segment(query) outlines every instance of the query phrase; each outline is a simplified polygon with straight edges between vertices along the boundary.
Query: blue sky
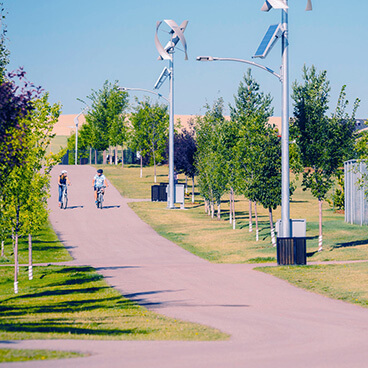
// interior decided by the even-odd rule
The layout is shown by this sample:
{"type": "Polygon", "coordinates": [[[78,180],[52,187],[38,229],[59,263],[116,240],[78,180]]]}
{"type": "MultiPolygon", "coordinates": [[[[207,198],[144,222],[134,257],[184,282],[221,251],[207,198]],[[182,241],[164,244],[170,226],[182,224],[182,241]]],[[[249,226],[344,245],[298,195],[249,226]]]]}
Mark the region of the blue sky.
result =
{"type": "MultiPolygon", "coordinates": [[[[184,20],[190,21],[185,32],[188,47],[189,61],[184,61],[184,54],[178,50],[175,55],[175,114],[202,114],[206,103],[210,104],[219,97],[223,97],[227,106],[232,104],[240,81],[247,68],[246,64],[223,62],[201,63],[194,59],[199,55],[251,59],[269,25],[279,23],[281,15],[277,9],[266,13],[259,11],[264,0],[232,0],[222,1],[112,0],[4,0],[8,33],[8,47],[11,53],[10,70],[24,65],[29,80],[49,91],[51,102],[61,102],[65,114],[79,113],[83,105],[76,98],[85,99],[92,89],[99,89],[105,80],[118,81],[121,86],[151,89],[167,62],[157,60],[158,54],[154,44],[156,20],[173,19],[179,24],[184,20]]],[[[313,0],[313,12],[305,12],[306,0],[289,0],[290,62],[290,82],[300,79],[303,65],[315,65],[318,70],[327,70],[327,76],[331,83],[331,113],[334,108],[341,86],[347,84],[347,96],[352,105],[356,97],[362,99],[357,118],[368,118],[368,41],[368,2],[360,0],[313,0]]],[[[270,74],[253,67],[252,74],[260,84],[263,91],[273,96],[274,116],[280,116],[281,88],[279,81],[270,74]]],[[[279,42],[265,60],[256,60],[278,72],[281,61],[281,46],[279,42]]],[[[165,95],[169,94],[167,81],[159,91],[165,95]]],[[[168,35],[161,31],[161,40],[165,45],[168,35]]],[[[144,93],[136,93],[136,97],[143,98],[144,93]]],[[[130,94],[130,100],[134,103],[134,95],[130,94]]],[[[293,108],[290,103],[290,115],[293,108]]]]}

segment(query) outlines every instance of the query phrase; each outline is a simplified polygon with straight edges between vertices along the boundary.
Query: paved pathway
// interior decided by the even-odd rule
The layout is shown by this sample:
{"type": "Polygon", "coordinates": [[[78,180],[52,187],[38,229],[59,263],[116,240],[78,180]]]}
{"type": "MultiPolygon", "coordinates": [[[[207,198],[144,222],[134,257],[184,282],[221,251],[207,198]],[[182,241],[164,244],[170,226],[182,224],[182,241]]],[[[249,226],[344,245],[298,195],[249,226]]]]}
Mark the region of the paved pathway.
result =
{"type": "Polygon", "coordinates": [[[223,342],[145,342],[60,340],[0,342],[0,347],[39,348],[78,350],[91,353],[90,357],[65,361],[13,363],[2,367],[79,367],[182,368],[293,367],[343,367],[356,368],[368,366],[368,310],[359,307],[313,294],[294,287],[283,281],[256,271],[249,265],[212,264],[195,256],[156,234],[148,225],[141,221],[127,205],[129,200],[122,198],[114,187],[108,188],[104,210],[99,210],[94,207],[91,185],[94,169],[88,166],[76,167],[67,167],[72,183],[69,192],[69,204],[71,208],[64,211],[57,208],[56,189],[55,185],[57,172],[53,172],[52,196],[50,202],[51,214],[50,218],[57,233],[75,259],[72,263],[91,265],[104,275],[108,283],[120,290],[122,294],[159,313],[212,326],[232,335],[231,340],[223,342]]]}

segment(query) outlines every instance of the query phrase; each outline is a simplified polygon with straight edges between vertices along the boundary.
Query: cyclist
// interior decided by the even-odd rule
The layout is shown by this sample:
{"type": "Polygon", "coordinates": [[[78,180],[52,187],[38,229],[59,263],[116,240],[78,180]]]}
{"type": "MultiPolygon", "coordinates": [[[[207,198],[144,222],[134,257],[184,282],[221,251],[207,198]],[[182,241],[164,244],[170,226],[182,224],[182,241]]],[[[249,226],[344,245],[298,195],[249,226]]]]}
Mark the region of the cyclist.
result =
{"type": "Polygon", "coordinates": [[[62,196],[64,187],[66,187],[66,185],[70,185],[71,184],[67,175],[67,171],[66,170],[62,170],[60,175],[58,177],[58,184],[59,202],[59,207],[61,207],[62,201],[62,196]]]}
{"type": "Polygon", "coordinates": [[[96,174],[93,179],[92,184],[94,188],[94,192],[95,204],[97,204],[97,190],[100,188],[102,188],[102,192],[104,195],[104,191],[103,187],[108,187],[108,184],[106,178],[103,174],[103,170],[102,169],[98,169],[96,174]]]}

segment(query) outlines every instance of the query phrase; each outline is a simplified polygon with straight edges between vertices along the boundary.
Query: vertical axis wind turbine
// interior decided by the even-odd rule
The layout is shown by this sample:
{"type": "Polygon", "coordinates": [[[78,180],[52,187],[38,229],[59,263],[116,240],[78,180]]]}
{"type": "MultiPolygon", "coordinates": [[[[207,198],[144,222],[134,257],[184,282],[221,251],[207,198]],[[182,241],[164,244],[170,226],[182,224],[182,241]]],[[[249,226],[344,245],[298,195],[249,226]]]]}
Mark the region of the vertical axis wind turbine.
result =
{"type": "MultiPolygon", "coordinates": [[[[281,37],[282,45],[282,70],[281,74],[282,84],[282,135],[281,139],[282,151],[282,169],[281,208],[281,222],[280,231],[277,237],[284,238],[289,238],[293,235],[291,234],[290,213],[290,203],[289,198],[290,194],[289,163],[289,73],[288,68],[289,60],[288,55],[289,51],[288,47],[289,43],[288,39],[289,35],[288,26],[288,0],[266,0],[260,10],[267,12],[273,8],[282,10],[282,18],[280,24],[270,26],[258,49],[253,57],[265,58],[277,40],[281,37]]],[[[311,0],[307,0],[306,11],[312,11],[312,6],[311,0]]]]}
{"type": "Polygon", "coordinates": [[[163,20],[171,29],[169,33],[171,38],[168,42],[165,47],[162,46],[158,37],[158,30],[163,21],[158,21],[156,25],[155,44],[159,54],[158,60],[169,60],[169,68],[165,67],[160,76],[155,84],[154,89],[159,89],[169,76],[169,107],[170,111],[169,115],[170,119],[169,128],[169,182],[168,205],[169,209],[175,209],[175,194],[174,171],[174,57],[175,47],[180,40],[184,48],[185,60],[188,60],[187,51],[187,46],[184,34],[188,21],[183,21],[179,27],[174,20],[163,20]]]}

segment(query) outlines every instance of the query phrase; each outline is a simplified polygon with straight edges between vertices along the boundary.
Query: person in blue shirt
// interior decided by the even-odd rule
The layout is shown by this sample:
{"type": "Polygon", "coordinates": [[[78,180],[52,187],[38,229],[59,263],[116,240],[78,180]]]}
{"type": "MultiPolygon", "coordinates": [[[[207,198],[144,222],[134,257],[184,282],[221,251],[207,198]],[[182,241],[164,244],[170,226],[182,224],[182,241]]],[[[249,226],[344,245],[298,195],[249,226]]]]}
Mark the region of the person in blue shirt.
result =
{"type": "MultiPolygon", "coordinates": [[[[97,192],[98,188],[104,187],[108,187],[108,184],[106,178],[103,174],[103,170],[102,169],[98,169],[97,172],[98,173],[94,176],[92,184],[94,188],[94,195],[96,205],[97,203],[97,192]]],[[[104,189],[102,189],[102,190],[104,194],[104,189]]]]}

